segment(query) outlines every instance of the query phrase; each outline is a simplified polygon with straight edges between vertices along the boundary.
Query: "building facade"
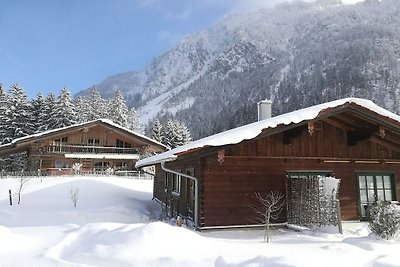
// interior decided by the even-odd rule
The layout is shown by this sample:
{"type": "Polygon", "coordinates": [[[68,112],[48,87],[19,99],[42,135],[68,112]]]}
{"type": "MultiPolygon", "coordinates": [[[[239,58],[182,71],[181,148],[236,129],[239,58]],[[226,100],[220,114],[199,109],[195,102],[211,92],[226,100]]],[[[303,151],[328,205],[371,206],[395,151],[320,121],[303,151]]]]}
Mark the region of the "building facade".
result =
{"type": "Polygon", "coordinates": [[[198,228],[254,224],[257,216],[252,208],[258,203],[254,193],[262,193],[277,191],[285,195],[287,205],[276,222],[287,222],[289,207],[291,200],[290,185],[295,181],[318,177],[332,176],[340,179],[339,200],[342,220],[361,220],[365,218],[367,205],[378,201],[397,201],[400,193],[400,117],[379,107],[367,100],[351,98],[327,103],[263,120],[196,141],[190,144],[138,162],[137,167],[156,165],[156,174],[154,190],[154,197],[165,205],[172,215],[179,215],[192,219],[198,228]]]}
{"type": "Polygon", "coordinates": [[[166,147],[160,143],[145,136],[122,127],[108,120],[102,119],[53,130],[16,139],[8,144],[0,145],[0,155],[3,156],[26,151],[28,160],[28,169],[32,171],[38,171],[42,173],[55,174],[70,174],[74,172],[87,173],[99,173],[121,171],[130,171],[135,170],[135,163],[140,159],[150,154],[166,151],[166,147]]]}

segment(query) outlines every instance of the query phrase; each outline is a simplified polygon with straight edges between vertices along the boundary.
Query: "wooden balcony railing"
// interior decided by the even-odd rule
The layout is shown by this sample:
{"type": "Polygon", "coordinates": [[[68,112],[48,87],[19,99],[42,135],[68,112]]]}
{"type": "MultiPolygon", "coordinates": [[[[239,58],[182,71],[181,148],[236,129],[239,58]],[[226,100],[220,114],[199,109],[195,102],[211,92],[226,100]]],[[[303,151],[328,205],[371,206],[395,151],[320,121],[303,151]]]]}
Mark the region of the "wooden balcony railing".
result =
{"type": "Polygon", "coordinates": [[[140,149],[138,148],[129,148],[111,147],[95,146],[73,145],[52,145],[44,148],[43,152],[46,153],[83,153],[102,154],[106,154],[110,153],[117,154],[140,154],[140,149]]]}

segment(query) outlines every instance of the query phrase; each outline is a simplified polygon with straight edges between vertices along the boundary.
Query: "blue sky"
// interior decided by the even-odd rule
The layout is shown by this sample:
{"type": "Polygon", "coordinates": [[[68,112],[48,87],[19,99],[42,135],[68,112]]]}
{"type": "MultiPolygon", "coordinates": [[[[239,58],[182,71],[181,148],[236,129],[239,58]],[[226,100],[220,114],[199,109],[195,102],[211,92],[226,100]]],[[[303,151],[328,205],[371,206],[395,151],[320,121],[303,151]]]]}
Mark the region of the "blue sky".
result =
{"type": "Polygon", "coordinates": [[[35,97],[38,92],[45,94],[51,91],[57,94],[65,86],[74,94],[93,85],[112,75],[129,71],[142,69],[153,57],[159,55],[175,44],[182,36],[191,32],[203,29],[230,13],[248,11],[270,6],[281,0],[33,0],[0,0],[0,81],[7,91],[12,84],[17,82],[23,87],[30,97],[35,97]]]}

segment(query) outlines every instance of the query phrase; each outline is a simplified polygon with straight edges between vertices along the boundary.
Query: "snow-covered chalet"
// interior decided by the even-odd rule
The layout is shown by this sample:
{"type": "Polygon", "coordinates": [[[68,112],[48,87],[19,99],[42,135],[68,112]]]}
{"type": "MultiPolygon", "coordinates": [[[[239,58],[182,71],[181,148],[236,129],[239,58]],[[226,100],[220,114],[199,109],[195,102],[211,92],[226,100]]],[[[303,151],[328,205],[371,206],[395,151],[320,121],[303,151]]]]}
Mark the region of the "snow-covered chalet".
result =
{"type": "Polygon", "coordinates": [[[292,206],[296,200],[291,191],[291,186],[295,184],[304,184],[303,192],[307,192],[309,184],[301,182],[314,177],[335,177],[340,180],[339,193],[341,220],[361,220],[366,217],[366,208],[368,204],[377,201],[397,201],[400,193],[400,116],[380,107],[368,100],[356,98],[347,98],[310,107],[278,116],[265,118],[253,123],[204,138],[160,154],[140,160],[135,164],[139,168],[152,165],[156,166],[154,198],[165,206],[165,210],[176,216],[182,216],[193,221],[197,229],[217,227],[253,225],[257,215],[251,207],[255,205],[255,193],[278,191],[286,196],[286,206],[275,223],[285,223],[294,211],[292,206]]]}
{"type": "Polygon", "coordinates": [[[0,156],[4,157],[9,155],[26,151],[28,156],[28,170],[39,171],[43,174],[57,175],[64,174],[71,174],[75,171],[82,173],[104,173],[107,171],[130,171],[135,170],[135,164],[140,158],[152,153],[163,152],[167,150],[166,146],[143,135],[120,126],[107,119],[96,120],[52,130],[15,139],[11,142],[0,146],[0,156]]]}

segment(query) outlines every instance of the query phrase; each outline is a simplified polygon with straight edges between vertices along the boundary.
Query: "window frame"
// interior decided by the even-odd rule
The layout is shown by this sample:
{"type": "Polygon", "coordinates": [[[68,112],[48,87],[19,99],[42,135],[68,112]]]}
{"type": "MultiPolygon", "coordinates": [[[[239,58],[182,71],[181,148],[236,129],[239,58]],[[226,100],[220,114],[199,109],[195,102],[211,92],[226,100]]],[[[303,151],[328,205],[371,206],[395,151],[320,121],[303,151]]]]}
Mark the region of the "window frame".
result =
{"type": "Polygon", "coordinates": [[[374,203],[378,201],[383,201],[378,199],[378,192],[382,190],[385,201],[390,202],[397,201],[396,183],[396,179],[394,171],[358,171],[355,173],[357,184],[357,198],[358,196],[357,206],[359,210],[359,216],[361,220],[367,219],[365,208],[365,204],[368,205],[368,203],[374,203]],[[377,181],[377,177],[384,177],[389,175],[390,183],[390,189],[387,188],[383,179],[383,188],[378,188],[377,181]],[[372,189],[368,186],[368,182],[367,177],[372,175],[372,189]],[[360,177],[364,177],[365,181],[365,187],[361,188],[360,177]],[[387,200],[386,192],[390,190],[391,194],[391,200],[387,200]],[[366,200],[362,202],[362,191],[366,191],[366,200]],[[369,201],[369,191],[373,191],[373,201],[369,201]]]}
{"type": "Polygon", "coordinates": [[[180,195],[181,189],[181,175],[180,175],[173,173],[172,174],[172,186],[171,184],[172,193],[177,194],[175,195],[180,195]]]}

